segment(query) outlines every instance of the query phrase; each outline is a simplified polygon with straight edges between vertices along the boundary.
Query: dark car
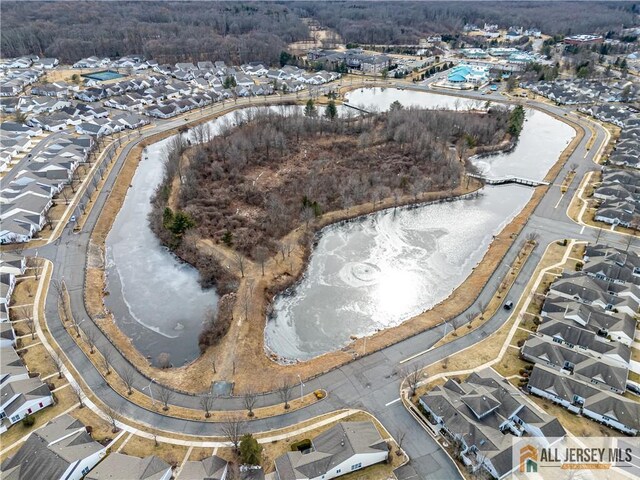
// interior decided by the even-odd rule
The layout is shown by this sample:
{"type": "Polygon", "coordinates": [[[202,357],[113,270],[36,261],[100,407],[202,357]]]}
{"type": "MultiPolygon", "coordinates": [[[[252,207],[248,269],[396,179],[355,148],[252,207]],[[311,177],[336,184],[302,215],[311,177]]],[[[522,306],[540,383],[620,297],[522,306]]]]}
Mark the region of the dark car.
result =
{"type": "Polygon", "coordinates": [[[507,301],[504,305],[504,309],[506,310],[510,310],[512,309],[514,305],[512,301],[507,301]]]}

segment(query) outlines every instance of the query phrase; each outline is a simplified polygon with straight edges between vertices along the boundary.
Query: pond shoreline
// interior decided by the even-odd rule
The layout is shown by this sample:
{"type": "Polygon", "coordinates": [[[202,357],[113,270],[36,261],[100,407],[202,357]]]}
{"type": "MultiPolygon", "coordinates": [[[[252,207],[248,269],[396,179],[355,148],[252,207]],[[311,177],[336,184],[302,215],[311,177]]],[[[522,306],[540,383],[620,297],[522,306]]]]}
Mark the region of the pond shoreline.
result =
{"type": "MultiPolygon", "coordinates": [[[[283,367],[274,362],[264,353],[263,330],[258,324],[254,328],[259,330],[260,342],[244,341],[240,344],[232,342],[219,348],[209,350],[188,365],[168,370],[161,370],[150,366],[147,360],[131,347],[129,339],[115,326],[107,327],[109,334],[126,354],[133,364],[146,375],[157,377],[159,382],[170,386],[175,389],[191,392],[200,391],[202,383],[211,379],[212,375],[206,365],[216,356],[235,349],[237,357],[249,360],[246,369],[254,371],[258,368],[263,369],[264,373],[254,387],[264,389],[273,387],[273,378],[277,378],[285,372],[293,374],[291,368],[308,378],[341,365],[351,360],[352,356],[340,351],[327,354],[299,364],[295,367],[283,367]]],[[[378,350],[428,328],[433,325],[434,321],[411,319],[392,329],[398,331],[392,335],[388,330],[384,332],[384,341],[378,333],[369,337],[368,353],[378,350]]],[[[474,277],[485,277],[493,272],[497,261],[489,261],[489,253],[497,250],[506,251],[506,244],[493,242],[473,274],[474,277]]],[[[499,235],[520,230],[522,219],[527,217],[543,195],[536,193],[521,212],[499,235]]],[[[92,282],[88,271],[87,277],[88,297],[94,297],[93,302],[88,300],[87,304],[94,303],[99,295],[101,307],[103,288],[95,287],[105,283],[99,271],[94,277],[92,282]]],[[[576,129],[579,133],[556,161],[556,165],[550,170],[548,176],[559,169],[584,133],[576,129]]],[[[469,277],[459,288],[468,291],[464,298],[472,298],[470,289],[476,290],[469,277]]],[[[431,317],[450,308],[443,308],[449,301],[444,301],[433,308],[431,317]]],[[[246,386],[248,378],[240,373],[237,377],[238,387],[246,386]]],[[[152,141],[158,141],[175,133],[170,131],[159,134],[159,138],[152,141]]],[[[220,378],[229,377],[230,370],[212,376],[220,378]]],[[[95,244],[99,244],[101,231],[92,238],[95,244]]],[[[352,348],[359,348],[361,340],[352,343],[352,348]]],[[[89,313],[100,313],[102,308],[97,310],[88,308],[89,313]]],[[[370,212],[354,212],[352,216],[359,216],[370,212]]],[[[203,122],[215,118],[218,114],[202,119],[203,122]]],[[[263,325],[267,317],[261,315],[263,325]]],[[[113,207],[113,191],[110,200],[113,207]]],[[[567,119],[558,118],[568,124],[567,119]]],[[[103,212],[100,219],[104,224],[103,212]]],[[[135,163],[141,159],[139,155],[135,163]]],[[[132,161],[129,157],[126,162],[132,161]]],[[[103,321],[98,318],[98,323],[103,321]]],[[[106,235],[103,230],[102,235],[106,235]]]]}

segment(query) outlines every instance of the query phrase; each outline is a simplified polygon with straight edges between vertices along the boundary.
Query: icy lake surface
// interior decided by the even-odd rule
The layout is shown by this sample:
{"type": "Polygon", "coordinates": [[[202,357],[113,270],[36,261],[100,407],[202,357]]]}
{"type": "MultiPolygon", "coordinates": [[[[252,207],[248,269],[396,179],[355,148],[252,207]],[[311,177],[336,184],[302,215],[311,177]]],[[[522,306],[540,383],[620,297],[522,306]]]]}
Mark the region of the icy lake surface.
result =
{"type": "MultiPolygon", "coordinates": [[[[349,342],[352,335],[364,335],[399,323],[445,299],[468,275],[484,254],[492,239],[524,206],[532,194],[531,188],[513,186],[487,187],[478,198],[420,207],[416,209],[381,212],[352,223],[328,228],[322,232],[302,281],[296,286],[294,295],[277,297],[273,317],[264,331],[267,347],[284,358],[305,359],[340,348],[349,342]]],[[[172,363],[178,366],[193,360],[199,355],[197,340],[207,310],[216,308],[218,297],[214,289],[200,289],[197,270],[181,262],[161,245],[149,227],[147,217],[151,207],[149,201],[163,174],[164,149],[169,139],[147,147],[121,209],[107,238],[107,288],[110,293],[105,301],[120,327],[142,353],[155,362],[160,353],[169,353],[172,363]]],[[[489,176],[517,175],[535,179],[542,179],[574,134],[572,128],[538,111],[527,111],[527,120],[517,147],[511,152],[477,160],[477,165],[489,176]]],[[[434,108],[466,109],[481,106],[485,103],[414,91],[375,88],[354,91],[349,96],[349,103],[385,110],[396,99],[403,104],[434,108]]],[[[215,134],[221,122],[238,119],[233,113],[210,123],[215,134]]]]}
{"type": "MultiPolygon", "coordinates": [[[[202,289],[198,282],[198,273],[194,268],[178,259],[161,244],[149,226],[147,218],[151,208],[150,200],[162,179],[166,148],[172,137],[150,145],[146,148],[132,181],[121,209],[106,240],[107,289],[110,293],[105,299],[106,306],[111,310],[118,325],[125,334],[130,337],[138,350],[155,363],[160,353],[168,353],[174,366],[179,366],[194,360],[199,355],[198,338],[207,310],[216,308],[218,299],[215,289],[202,289]]],[[[215,135],[223,122],[237,123],[249,112],[267,108],[284,113],[296,107],[250,107],[241,111],[233,112],[208,123],[215,135]]],[[[187,138],[194,140],[188,131],[187,138]]]]}
{"type": "MultiPolygon", "coordinates": [[[[322,231],[303,278],[295,287],[293,294],[281,295],[275,299],[273,315],[268,321],[265,331],[265,341],[268,348],[282,358],[304,360],[342,347],[350,342],[352,336],[364,336],[400,323],[444,300],[467,277],[482,258],[495,235],[518,214],[531,197],[533,190],[527,187],[508,185],[485,188],[478,198],[425,206],[418,209],[380,212],[363,218],[357,222],[327,228],[322,231]]],[[[542,179],[574,135],[573,129],[550,116],[538,111],[527,110],[527,119],[517,147],[510,152],[480,159],[475,163],[488,177],[515,175],[533,179],[542,179]]],[[[477,102],[462,100],[435,94],[395,89],[370,89],[353,91],[348,98],[350,103],[365,107],[371,105],[380,110],[386,110],[395,99],[406,106],[413,105],[428,108],[453,108],[464,109],[477,106],[477,102]]]]}

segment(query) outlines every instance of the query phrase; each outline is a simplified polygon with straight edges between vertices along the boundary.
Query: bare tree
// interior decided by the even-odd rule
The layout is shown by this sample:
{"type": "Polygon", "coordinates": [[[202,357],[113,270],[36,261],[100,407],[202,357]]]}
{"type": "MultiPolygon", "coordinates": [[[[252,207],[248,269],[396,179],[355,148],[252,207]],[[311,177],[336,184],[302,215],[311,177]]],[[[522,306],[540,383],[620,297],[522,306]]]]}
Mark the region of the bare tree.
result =
{"type": "Polygon", "coordinates": [[[236,264],[241,274],[241,278],[244,278],[244,274],[245,260],[243,255],[242,255],[238,252],[235,253],[235,258],[236,264]]]}
{"type": "Polygon", "coordinates": [[[28,257],[27,262],[27,267],[34,270],[34,274],[36,281],[39,280],[40,273],[41,267],[40,268],[40,263],[37,257],[28,257]]]}
{"type": "Polygon", "coordinates": [[[475,313],[471,312],[467,312],[465,315],[467,322],[470,326],[472,322],[476,315],[475,313]]]}
{"type": "Polygon", "coordinates": [[[200,397],[200,404],[202,408],[205,412],[205,418],[209,418],[211,415],[210,410],[212,409],[214,401],[214,397],[210,394],[207,394],[207,395],[200,397]]]}
{"type": "Polygon", "coordinates": [[[73,317],[72,319],[72,323],[76,333],[76,337],[79,338],[81,337],[81,330],[79,326],[79,324],[73,317]]]}
{"type": "Polygon", "coordinates": [[[257,394],[251,390],[250,390],[245,393],[243,398],[244,404],[246,408],[248,411],[248,416],[253,418],[254,414],[253,410],[257,402],[257,394]]]}
{"type": "Polygon", "coordinates": [[[58,379],[62,379],[63,375],[63,365],[64,365],[60,357],[59,357],[55,352],[51,354],[51,358],[55,368],[58,374],[58,379]]]}
{"type": "Polygon", "coordinates": [[[90,350],[90,354],[94,354],[94,348],[96,344],[97,338],[97,332],[93,329],[89,328],[84,332],[86,341],[89,346],[90,350]]]}
{"type": "Polygon", "coordinates": [[[411,367],[403,372],[405,376],[406,381],[410,389],[412,398],[415,395],[421,379],[423,378],[423,367],[420,363],[416,363],[411,367]]]}
{"type": "Polygon", "coordinates": [[[131,367],[127,366],[121,373],[120,371],[120,376],[127,389],[127,394],[130,395],[133,393],[132,388],[135,378],[135,371],[131,367]]]}
{"type": "Polygon", "coordinates": [[[235,451],[238,452],[240,441],[242,437],[244,429],[244,422],[239,416],[235,415],[223,423],[222,428],[222,432],[224,436],[232,445],[235,451]]]}
{"type": "Polygon", "coordinates": [[[117,415],[114,409],[108,406],[104,409],[104,412],[107,416],[112,428],[111,427],[111,432],[113,433],[117,433],[119,429],[117,425],[117,415]]]}
{"type": "Polygon", "coordinates": [[[169,409],[169,404],[174,396],[174,391],[162,385],[159,385],[159,391],[158,396],[163,405],[163,410],[166,411],[169,409]]]}
{"type": "Polygon", "coordinates": [[[487,306],[485,302],[478,302],[478,306],[480,313],[480,319],[483,320],[484,318],[484,314],[487,307],[487,306]]]}
{"type": "Polygon", "coordinates": [[[290,408],[289,402],[291,399],[293,390],[293,386],[290,380],[285,377],[282,381],[281,385],[278,389],[278,393],[281,400],[284,404],[284,409],[286,410],[290,408]]]}
{"type": "Polygon", "coordinates": [[[268,250],[263,246],[260,245],[255,248],[254,255],[256,259],[260,264],[262,273],[262,276],[266,275],[265,274],[265,265],[266,261],[268,258],[268,250]]]}
{"type": "Polygon", "coordinates": [[[111,372],[112,352],[109,344],[105,344],[101,350],[101,362],[102,366],[105,370],[105,375],[109,375],[111,372]]]}
{"type": "Polygon", "coordinates": [[[51,281],[51,285],[56,293],[56,294],[60,300],[64,301],[64,297],[65,287],[64,282],[56,279],[55,279],[51,281]]]}
{"type": "Polygon", "coordinates": [[[77,400],[79,404],[79,408],[83,408],[84,406],[84,401],[85,397],[84,393],[80,387],[80,386],[76,384],[72,384],[71,387],[73,393],[77,400]]]}
{"type": "Polygon", "coordinates": [[[406,434],[406,430],[398,429],[396,432],[395,439],[398,447],[401,451],[406,434]]]}
{"type": "Polygon", "coordinates": [[[19,307],[18,311],[20,317],[24,322],[28,330],[31,335],[31,340],[35,339],[36,328],[36,324],[34,320],[30,314],[31,313],[29,307],[23,306],[24,307],[19,307]]]}
{"type": "Polygon", "coordinates": [[[157,360],[158,366],[158,367],[162,369],[165,369],[171,367],[171,363],[170,354],[165,352],[158,354],[157,360]]]}
{"type": "Polygon", "coordinates": [[[575,172],[579,166],[578,163],[574,162],[570,164],[570,170],[571,172],[575,172]]]}

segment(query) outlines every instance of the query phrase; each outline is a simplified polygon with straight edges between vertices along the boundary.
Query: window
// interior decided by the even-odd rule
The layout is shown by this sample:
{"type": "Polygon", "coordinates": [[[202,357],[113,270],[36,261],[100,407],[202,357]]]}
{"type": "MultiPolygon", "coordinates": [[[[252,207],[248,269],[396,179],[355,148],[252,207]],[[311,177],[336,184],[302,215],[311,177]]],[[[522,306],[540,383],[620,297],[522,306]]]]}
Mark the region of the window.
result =
{"type": "Polygon", "coordinates": [[[362,468],[362,464],[360,463],[358,463],[351,466],[351,471],[352,471],[362,468]]]}
{"type": "Polygon", "coordinates": [[[28,408],[27,413],[30,414],[32,413],[32,409],[30,408],[28,408]]]}
{"type": "Polygon", "coordinates": [[[87,466],[83,468],[82,472],[81,472],[83,476],[87,474],[90,470],[91,469],[87,466]]]}
{"type": "Polygon", "coordinates": [[[337,469],[336,471],[336,475],[337,474],[341,473],[341,469],[337,469]]]}

